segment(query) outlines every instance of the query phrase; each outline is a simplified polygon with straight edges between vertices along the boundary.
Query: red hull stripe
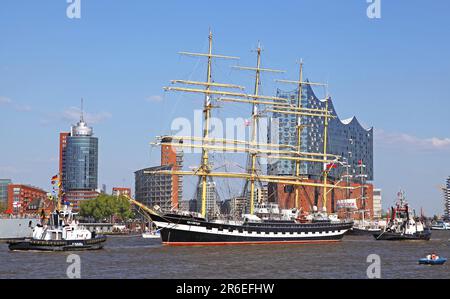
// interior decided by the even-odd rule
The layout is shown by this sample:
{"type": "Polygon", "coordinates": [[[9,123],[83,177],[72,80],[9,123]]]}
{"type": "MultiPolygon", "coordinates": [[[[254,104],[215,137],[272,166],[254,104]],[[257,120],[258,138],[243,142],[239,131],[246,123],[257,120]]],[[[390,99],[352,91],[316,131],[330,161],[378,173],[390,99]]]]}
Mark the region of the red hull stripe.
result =
{"type": "Polygon", "coordinates": [[[342,240],[307,240],[303,241],[256,241],[234,242],[163,242],[164,245],[171,246],[216,246],[239,245],[251,245],[260,244],[260,245],[267,244],[265,245],[274,244],[311,244],[326,243],[339,242],[342,240]]]}

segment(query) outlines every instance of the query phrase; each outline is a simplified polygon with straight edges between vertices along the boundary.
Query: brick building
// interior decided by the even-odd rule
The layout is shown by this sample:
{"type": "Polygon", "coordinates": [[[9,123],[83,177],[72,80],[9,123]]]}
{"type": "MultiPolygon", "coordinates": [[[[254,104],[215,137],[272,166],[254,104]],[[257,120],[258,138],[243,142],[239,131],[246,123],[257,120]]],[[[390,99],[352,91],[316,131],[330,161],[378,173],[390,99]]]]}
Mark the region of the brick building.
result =
{"type": "Polygon", "coordinates": [[[145,168],[135,172],[135,196],[136,200],[148,206],[158,206],[165,211],[169,211],[172,209],[178,209],[179,205],[182,200],[183,184],[183,177],[178,175],[154,174],[148,174],[151,172],[173,170],[181,170],[183,162],[183,152],[177,149],[171,145],[172,139],[169,137],[161,139],[161,165],[159,166],[145,168]]]}
{"type": "MultiPolygon", "coordinates": [[[[348,199],[356,199],[356,209],[366,210],[366,217],[374,218],[373,191],[374,189],[372,184],[365,184],[364,191],[365,203],[363,203],[361,193],[363,192],[360,184],[356,183],[350,183],[349,187],[356,188],[352,190],[342,189],[328,189],[327,202],[327,206],[326,208],[329,213],[337,213],[340,217],[344,217],[346,212],[344,209],[338,209],[338,201],[348,199]]],[[[269,202],[278,203],[281,209],[291,209],[296,207],[295,198],[295,186],[282,184],[269,184],[269,202]]],[[[300,206],[302,210],[308,212],[312,211],[314,206],[321,208],[323,205],[323,188],[311,186],[298,186],[299,192],[300,206]]],[[[311,179],[306,179],[305,182],[314,183],[322,183],[311,179]]],[[[358,219],[362,216],[358,213],[354,213],[352,218],[358,219]]],[[[340,186],[347,186],[346,182],[342,182],[337,185],[340,186]]],[[[329,182],[329,184],[333,184],[333,182],[329,182]]]]}
{"type": "MultiPolygon", "coordinates": [[[[173,170],[181,170],[183,162],[183,152],[175,148],[169,144],[163,144],[166,143],[170,143],[173,141],[169,138],[162,140],[161,153],[161,166],[171,166],[173,170]]],[[[176,175],[172,175],[172,207],[178,207],[179,203],[182,199],[183,183],[183,177],[176,175]]]]}
{"type": "Polygon", "coordinates": [[[54,206],[54,202],[48,198],[47,192],[39,188],[27,185],[19,184],[9,184],[8,187],[8,210],[14,215],[36,214],[40,214],[43,208],[47,215],[53,210],[54,206]]]}

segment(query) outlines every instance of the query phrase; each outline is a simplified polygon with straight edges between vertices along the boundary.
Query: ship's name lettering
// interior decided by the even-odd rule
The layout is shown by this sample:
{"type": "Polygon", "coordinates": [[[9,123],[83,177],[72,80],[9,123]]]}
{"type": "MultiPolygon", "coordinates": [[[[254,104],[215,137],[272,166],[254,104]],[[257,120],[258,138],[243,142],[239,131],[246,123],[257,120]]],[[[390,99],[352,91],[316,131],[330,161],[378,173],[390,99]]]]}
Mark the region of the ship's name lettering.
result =
{"type": "Polygon", "coordinates": [[[186,223],[193,225],[197,225],[197,226],[201,224],[198,222],[193,222],[189,221],[186,223]]]}

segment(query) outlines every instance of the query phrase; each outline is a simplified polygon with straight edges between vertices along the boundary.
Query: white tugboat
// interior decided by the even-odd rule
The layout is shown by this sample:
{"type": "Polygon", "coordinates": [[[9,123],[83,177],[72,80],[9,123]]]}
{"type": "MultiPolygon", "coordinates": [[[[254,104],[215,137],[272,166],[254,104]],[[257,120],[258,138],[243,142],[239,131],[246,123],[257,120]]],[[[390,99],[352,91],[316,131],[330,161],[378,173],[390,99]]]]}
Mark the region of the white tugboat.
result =
{"type": "Polygon", "coordinates": [[[398,192],[398,198],[396,206],[391,208],[391,217],[384,231],[373,235],[376,240],[423,240],[428,241],[431,237],[431,232],[420,220],[416,220],[412,214],[406,201],[404,192],[398,192]]]}
{"type": "Polygon", "coordinates": [[[90,250],[95,250],[102,249],[107,237],[103,236],[96,236],[95,232],[91,232],[78,223],[76,217],[77,213],[72,212],[65,204],[62,211],[55,210],[51,215],[48,224],[42,223],[35,226],[33,230],[33,234],[31,238],[20,240],[12,240],[8,241],[9,249],[15,251],[26,251],[30,250],[37,251],[67,251],[90,250]]]}

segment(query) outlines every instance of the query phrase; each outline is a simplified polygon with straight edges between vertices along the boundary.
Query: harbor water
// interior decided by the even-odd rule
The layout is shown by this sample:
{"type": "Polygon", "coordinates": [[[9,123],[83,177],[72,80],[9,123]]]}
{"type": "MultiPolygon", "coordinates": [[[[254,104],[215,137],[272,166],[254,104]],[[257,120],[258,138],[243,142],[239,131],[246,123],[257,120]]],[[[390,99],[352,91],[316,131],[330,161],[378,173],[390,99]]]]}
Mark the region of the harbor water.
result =
{"type": "MultiPolygon", "coordinates": [[[[362,279],[367,278],[367,270],[371,263],[367,262],[367,256],[374,254],[380,256],[381,278],[439,278],[450,278],[450,262],[442,266],[425,266],[417,264],[419,259],[432,252],[437,252],[440,256],[450,258],[450,231],[434,231],[431,241],[375,241],[372,236],[345,236],[342,242],[326,244],[294,245],[261,245],[198,247],[172,247],[162,246],[159,240],[144,239],[140,236],[114,236],[108,237],[104,250],[88,252],[73,252],[80,256],[80,274],[82,279],[97,278],[129,279],[136,278],[163,278],[174,279],[205,278],[262,279],[279,278],[349,278],[362,279]]],[[[6,243],[0,243],[0,278],[34,278],[38,279],[49,278],[67,278],[68,263],[66,258],[73,253],[55,252],[10,252],[6,243]]]]}

